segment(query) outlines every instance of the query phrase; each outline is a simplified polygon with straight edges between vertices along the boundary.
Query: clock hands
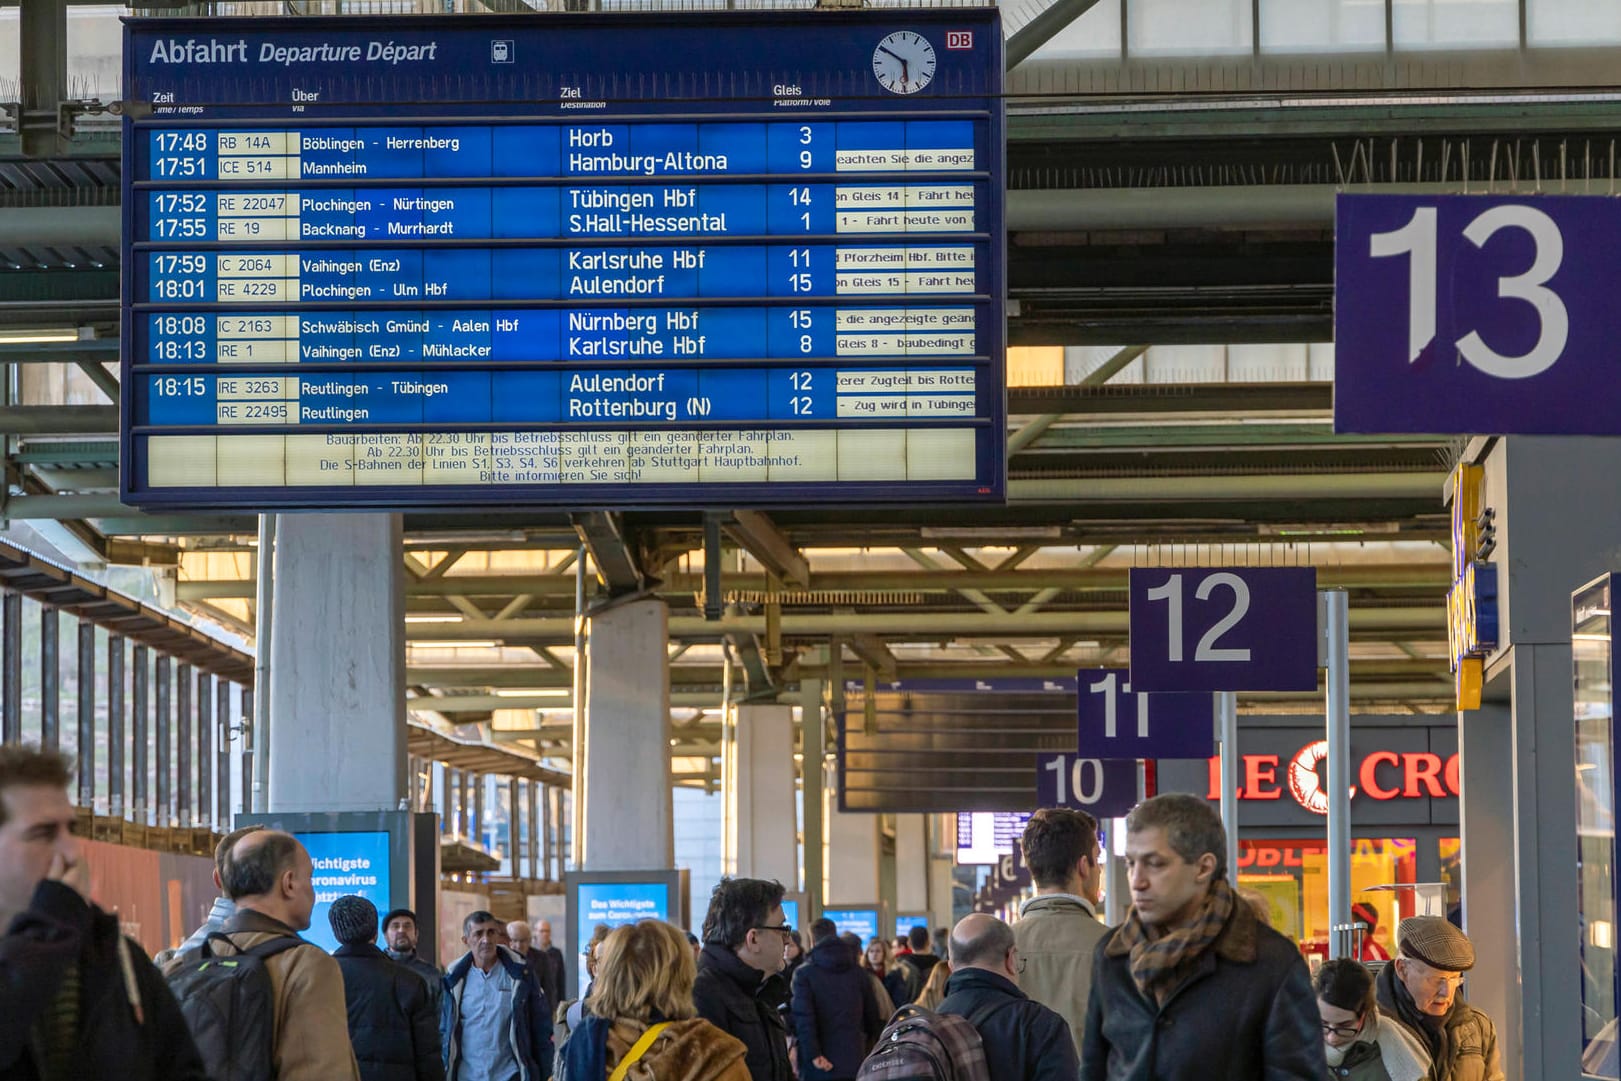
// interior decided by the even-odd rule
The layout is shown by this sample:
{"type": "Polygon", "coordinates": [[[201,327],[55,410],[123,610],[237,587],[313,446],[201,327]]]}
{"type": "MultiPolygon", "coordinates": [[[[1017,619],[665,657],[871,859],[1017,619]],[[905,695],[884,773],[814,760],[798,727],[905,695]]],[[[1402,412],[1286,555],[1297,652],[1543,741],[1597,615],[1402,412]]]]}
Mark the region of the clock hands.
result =
{"type": "Polygon", "coordinates": [[[881,45],[877,47],[880,51],[887,54],[900,62],[902,68],[900,82],[904,85],[910,82],[909,77],[909,64],[908,60],[895,53],[887,47],[881,45]]]}

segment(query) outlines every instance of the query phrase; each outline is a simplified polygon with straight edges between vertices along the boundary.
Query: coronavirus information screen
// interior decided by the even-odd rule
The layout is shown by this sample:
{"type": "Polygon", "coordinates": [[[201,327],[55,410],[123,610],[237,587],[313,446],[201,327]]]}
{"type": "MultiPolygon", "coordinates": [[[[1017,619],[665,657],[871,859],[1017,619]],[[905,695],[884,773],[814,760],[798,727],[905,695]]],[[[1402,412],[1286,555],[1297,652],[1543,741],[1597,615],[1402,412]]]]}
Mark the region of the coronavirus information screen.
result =
{"type": "Polygon", "coordinates": [[[660,505],[1001,500],[1005,484],[1003,127],[1000,26],[994,8],[921,11],[376,19],[128,20],[125,99],[140,104],[124,133],[123,496],[134,505],[260,508],[457,505],[660,505]]]}

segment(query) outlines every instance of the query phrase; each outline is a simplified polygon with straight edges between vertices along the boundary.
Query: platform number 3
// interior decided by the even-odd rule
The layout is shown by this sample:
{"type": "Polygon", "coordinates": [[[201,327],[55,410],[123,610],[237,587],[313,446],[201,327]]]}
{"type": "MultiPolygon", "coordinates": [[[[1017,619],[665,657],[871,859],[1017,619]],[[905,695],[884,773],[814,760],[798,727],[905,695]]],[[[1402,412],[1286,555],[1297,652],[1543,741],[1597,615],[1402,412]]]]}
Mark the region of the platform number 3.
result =
{"type": "MultiPolygon", "coordinates": [[[[1563,300],[1545,284],[1559,271],[1564,252],[1563,237],[1556,223],[1544,212],[1525,205],[1496,205],[1470,221],[1462,235],[1480,249],[1501,229],[1522,228],[1534,240],[1535,256],[1529,269],[1520,274],[1498,278],[1497,296],[1526,301],[1535,308],[1541,327],[1535,347],[1520,356],[1503,355],[1490,347],[1476,330],[1457,340],[1456,348],[1464,360],[1485,374],[1505,380],[1534,377],[1550,368],[1561,357],[1569,338],[1569,316],[1563,300]]],[[[1438,293],[1438,210],[1433,207],[1416,208],[1411,219],[1400,229],[1370,236],[1370,257],[1409,256],[1409,362],[1415,362],[1436,336],[1438,293]]]]}

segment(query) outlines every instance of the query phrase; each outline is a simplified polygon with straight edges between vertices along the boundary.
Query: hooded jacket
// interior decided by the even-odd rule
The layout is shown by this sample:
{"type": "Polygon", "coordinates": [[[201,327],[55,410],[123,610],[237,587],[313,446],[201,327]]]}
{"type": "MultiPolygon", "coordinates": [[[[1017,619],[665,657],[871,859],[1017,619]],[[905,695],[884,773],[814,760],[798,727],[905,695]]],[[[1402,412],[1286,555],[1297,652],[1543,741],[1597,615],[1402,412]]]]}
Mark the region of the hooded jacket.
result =
{"type": "MultiPolygon", "coordinates": [[[[700,1018],[670,1023],[626,1073],[626,1081],[749,1081],[743,1044],[700,1018]]],[[[610,1022],[588,1015],[559,1055],[555,1081],[605,1081],[649,1026],[626,1018],[610,1022]]]]}
{"type": "Polygon", "coordinates": [[[1018,985],[1027,996],[1060,1014],[1068,1025],[1078,1054],[1083,1041],[1094,954],[1108,930],[1097,918],[1092,904],[1082,897],[1066,894],[1040,895],[1026,902],[1013,929],[1020,956],[1025,965],[1018,985]]]}
{"type": "Polygon", "coordinates": [[[1081,1061],[1081,1081],[1204,1081],[1217,1063],[1223,1076],[1248,1081],[1320,1081],[1326,1074],[1319,1013],[1305,962],[1293,942],[1258,921],[1250,906],[1239,903],[1212,944],[1193,960],[1190,972],[1160,1005],[1141,994],[1131,976],[1129,951],[1111,952],[1120,929],[1110,930],[1096,950],[1081,1061]]]}
{"type": "MultiPolygon", "coordinates": [[[[520,1070],[520,1081],[547,1081],[553,1064],[552,1022],[549,1008],[537,981],[526,963],[504,948],[497,948],[497,959],[515,983],[511,1016],[508,1023],[507,1036],[520,1070]]],[[[473,966],[473,957],[470,951],[451,966],[444,979],[445,992],[441,1003],[440,1032],[447,1077],[455,1081],[461,1061],[461,1005],[468,975],[473,966]]]]}
{"type": "Polygon", "coordinates": [[[1398,979],[1394,963],[1382,967],[1375,981],[1377,1001],[1391,1023],[1400,1024],[1417,1042],[1428,1056],[1431,1081],[1505,1081],[1494,1024],[1486,1015],[1475,1010],[1460,996],[1455,996],[1451,1008],[1443,1018],[1434,1018],[1419,1011],[1410,994],[1398,979]]]}
{"type": "Polygon", "coordinates": [[[180,1010],[167,986],[139,946],[120,935],[117,918],[86,902],[74,889],[59,882],[44,881],[36,889],[28,908],[17,916],[0,941],[0,1076],[10,1081],[34,1081],[41,1076],[34,1039],[36,1025],[53,1002],[68,966],[80,966],[80,1014],[75,1048],[67,1062],[71,1081],[210,1081],[180,1010]]]}
{"type": "MultiPolygon", "coordinates": [[[[265,961],[274,997],[275,1068],[279,1081],[359,1081],[359,1070],[349,1038],[343,978],[337,962],[319,947],[308,943],[276,954],[265,961]]],[[[220,929],[238,949],[247,950],[281,936],[298,937],[291,927],[251,908],[239,907],[220,929]]]]}
{"type": "Polygon", "coordinates": [[[693,994],[699,1016],[742,1042],[746,1049],[745,1062],[752,1081],[789,1081],[792,1076],[787,1049],[787,1028],[777,1009],[787,997],[787,986],[778,974],[770,976],[745,964],[732,950],[713,942],[702,947],[693,994]]]}
{"type": "Polygon", "coordinates": [[[835,936],[814,945],[807,963],[799,967],[794,976],[792,1007],[797,1038],[799,1076],[806,1081],[853,1080],[869,1050],[882,1032],[885,1020],[874,992],[874,977],[858,965],[853,949],[835,936]],[[833,1063],[830,1070],[819,1069],[813,1061],[820,1056],[833,1063]]]}
{"type": "Polygon", "coordinates": [[[421,978],[369,942],[342,945],[333,953],[343,974],[349,1031],[362,1081],[444,1081],[437,1014],[421,978]]]}

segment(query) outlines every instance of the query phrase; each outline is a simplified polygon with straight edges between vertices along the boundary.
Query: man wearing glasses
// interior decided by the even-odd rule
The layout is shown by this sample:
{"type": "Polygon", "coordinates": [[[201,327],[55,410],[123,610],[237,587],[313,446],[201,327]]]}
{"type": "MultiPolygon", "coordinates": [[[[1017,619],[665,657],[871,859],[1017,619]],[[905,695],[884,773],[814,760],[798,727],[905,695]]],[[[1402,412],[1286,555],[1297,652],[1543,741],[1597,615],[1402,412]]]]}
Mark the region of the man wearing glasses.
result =
{"type": "Polygon", "coordinates": [[[715,886],[702,929],[703,943],[693,995],[698,1015],[745,1044],[745,1063],[753,1081],[792,1081],[785,1024],[778,1009],[787,999],[787,986],[781,975],[785,962],[785,947],[791,933],[782,906],[785,889],[780,883],[753,879],[723,879],[715,886]]]}
{"type": "Polygon", "coordinates": [[[1019,977],[1024,968],[1011,926],[987,914],[971,914],[958,923],[950,935],[949,953],[951,972],[938,1013],[961,1016],[976,1028],[983,1044],[990,1081],[1075,1081],[1079,1070],[1076,1049],[1067,1024],[1061,1015],[1027,997],[1019,988],[1019,977]]]}
{"type": "Polygon", "coordinates": [[[1423,1081],[1428,1075],[1430,1057],[1418,1040],[1393,1018],[1381,1017],[1375,998],[1373,975],[1359,962],[1350,958],[1325,961],[1313,978],[1330,1077],[1350,1081],[1423,1081]]]}
{"type": "Polygon", "coordinates": [[[1466,935],[1442,917],[1422,916],[1403,919],[1398,928],[1398,958],[1382,970],[1376,983],[1378,1005],[1424,1045],[1431,1062],[1430,1081],[1504,1081],[1494,1022],[1457,995],[1463,976],[1475,963],[1475,949],[1466,935]]]}

